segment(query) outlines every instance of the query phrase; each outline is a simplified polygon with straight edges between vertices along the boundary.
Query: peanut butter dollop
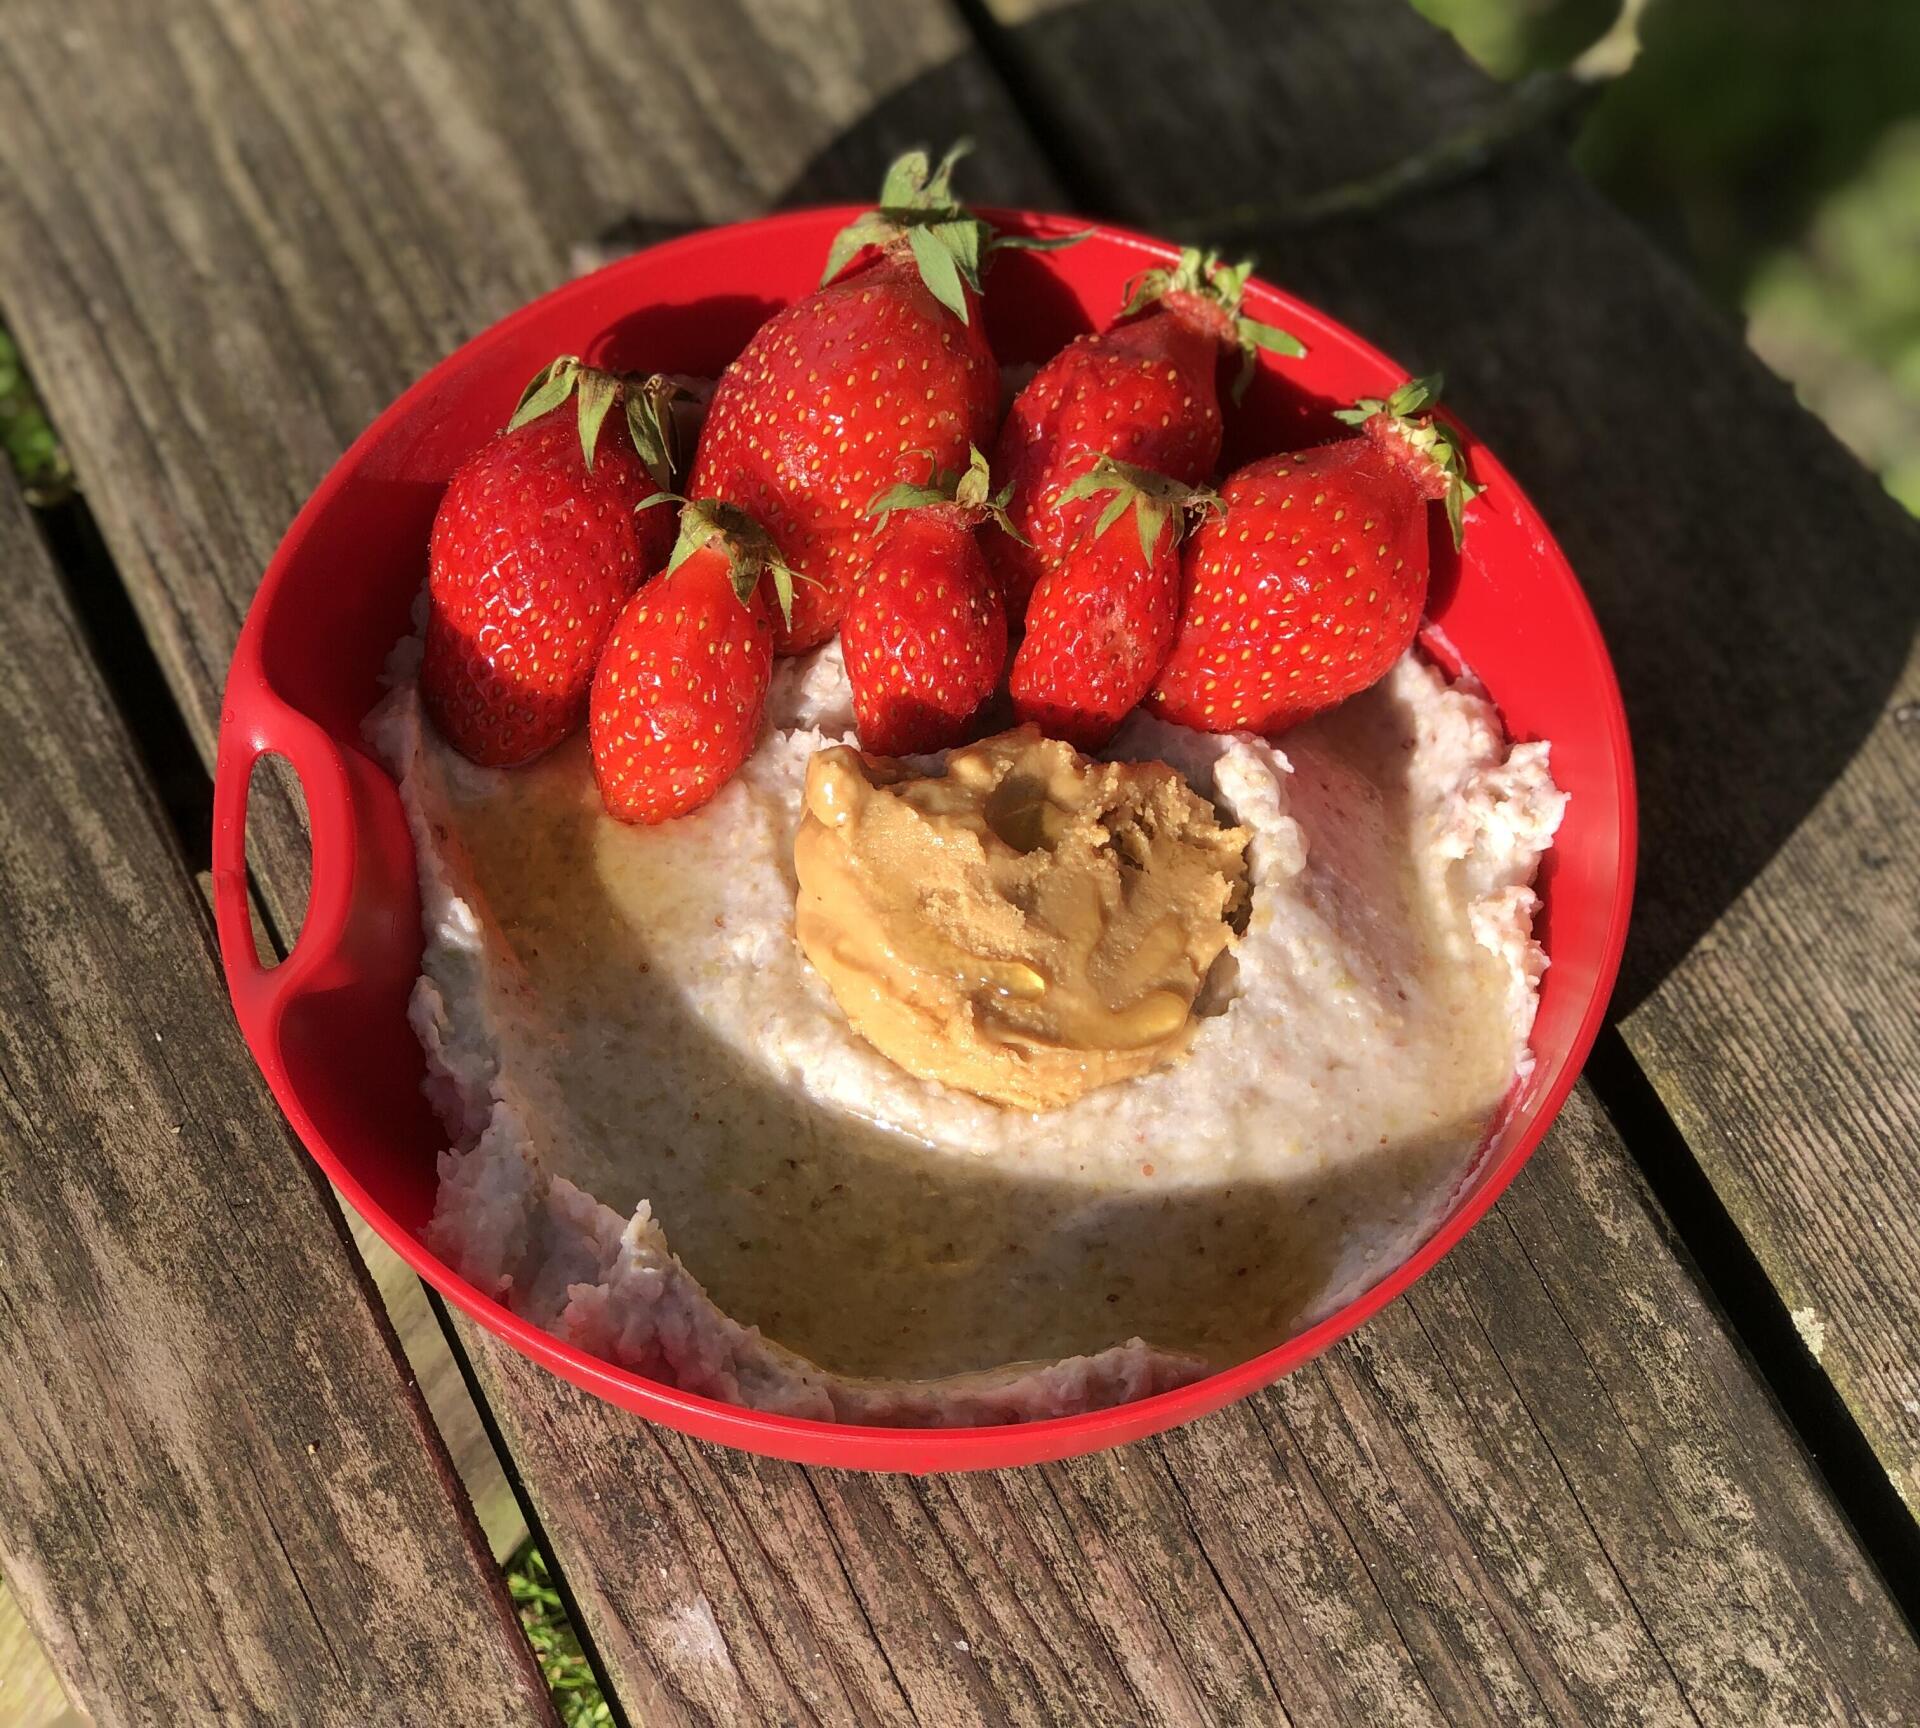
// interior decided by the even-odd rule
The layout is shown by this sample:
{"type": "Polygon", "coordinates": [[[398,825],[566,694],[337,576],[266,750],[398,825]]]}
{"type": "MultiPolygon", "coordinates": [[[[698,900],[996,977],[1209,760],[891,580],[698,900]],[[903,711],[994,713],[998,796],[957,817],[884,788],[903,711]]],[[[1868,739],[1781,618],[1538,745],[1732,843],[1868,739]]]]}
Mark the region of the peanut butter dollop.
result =
{"type": "Polygon", "coordinates": [[[904,1069],[1016,1109],[1042,1111],[1180,1057],[1192,1037],[1194,999],[1232,935],[1228,916],[1242,893],[1247,832],[1223,823],[1166,763],[1095,762],[1025,726],[952,753],[943,775],[921,776],[906,764],[838,746],[819,751],[808,764],[804,817],[796,837],[797,939],[858,1032],[904,1069]]]}

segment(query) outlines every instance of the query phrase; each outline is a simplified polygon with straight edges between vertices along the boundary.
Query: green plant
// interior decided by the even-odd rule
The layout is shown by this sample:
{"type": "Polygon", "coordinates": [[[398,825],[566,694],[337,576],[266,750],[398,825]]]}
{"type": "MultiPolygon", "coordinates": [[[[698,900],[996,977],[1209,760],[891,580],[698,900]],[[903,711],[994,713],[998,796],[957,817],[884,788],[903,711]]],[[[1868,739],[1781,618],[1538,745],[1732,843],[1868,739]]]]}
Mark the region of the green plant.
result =
{"type": "Polygon", "coordinates": [[[1920,6],[1877,0],[1483,0],[1412,0],[1497,75],[1535,80],[1569,64],[1579,81],[1598,85],[1573,148],[1576,160],[1607,194],[1687,264],[1706,292],[1746,322],[1750,343],[1907,506],[1920,514],[1920,6]]]}
{"type": "Polygon", "coordinates": [[[17,348],[6,330],[0,327],[0,448],[18,477],[29,502],[43,507],[58,503],[72,491],[73,479],[70,464],[21,364],[17,348]]]}
{"type": "Polygon", "coordinates": [[[543,1553],[530,1541],[519,1549],[507,1566],[507,1584],[524,1630],[566,1728],[612,1728],[613,1716],[551,1578],[543,1553]]]}

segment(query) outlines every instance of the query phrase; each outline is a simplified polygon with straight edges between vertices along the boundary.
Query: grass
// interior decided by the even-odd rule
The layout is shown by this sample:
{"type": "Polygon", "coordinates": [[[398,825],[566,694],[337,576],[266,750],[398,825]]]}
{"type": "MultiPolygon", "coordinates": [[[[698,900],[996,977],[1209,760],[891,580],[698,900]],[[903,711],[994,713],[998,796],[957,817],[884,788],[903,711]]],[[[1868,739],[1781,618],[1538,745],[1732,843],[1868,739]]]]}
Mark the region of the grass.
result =
{"type": "Polygon", "coordinates": [[[561,1718],[568,1728],[613,1728],[614,1719],[550,1575],[544,1555],[530,1540],[515,1553],[507,1567],[507,1584],[521,1622],[561,1718]]]}
{"type": "Polygon", "coordinates": [[[69,461],[21,365],[17,348],[7,331],[0,326],[0,449],[20,480],[29,503],[44,507],[59,503],[72,491],[73,477],[69,461]]]}

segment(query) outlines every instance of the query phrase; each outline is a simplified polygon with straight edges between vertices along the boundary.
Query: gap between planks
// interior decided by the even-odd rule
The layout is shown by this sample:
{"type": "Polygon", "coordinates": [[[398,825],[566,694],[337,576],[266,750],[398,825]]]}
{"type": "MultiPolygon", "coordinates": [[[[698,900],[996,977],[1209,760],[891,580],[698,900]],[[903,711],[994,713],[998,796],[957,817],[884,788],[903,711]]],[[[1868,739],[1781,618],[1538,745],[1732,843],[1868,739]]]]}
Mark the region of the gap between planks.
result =
{"type": "Polygon", "coordinates": [[[1798,1326],[1616,1025],[1604,1026],[1584,1069],[1584,1078],[1629,1150],[1677,1238],[1682,1257],[1741,1344],[1790,1427],[1795,1431],[1911,1628],[1920,1636],[1920,1527],[1798,1326]]]}
{"type": "MultiPolygon", "coordinates": [[[[57,506],[31,514],[78,619],[97,670],[141,755],[142,766],[203,896],[211,905],[209,865],[212,782],[82,495],[77,492],[57,506]]],[[[466,1393],[465,1383],[446,1350],[423,1283],[336,1191],[335,1195],[464,1483],[496,1559],[505,1560],[525,1538],[528,1525],[466,1393]]],[[[259,951],[284,956],[289,945],[257,895],[249,895],[259,951]]]]}
{"type": "MultiPolygon", "coordinates": [[[[57,505],[29,513],[72,607],[97,671],[138,752],[147,780],[198,887],[210,905],[209,849],[213,785],[82,495],[76,493],[57,505]]],[[[527,1517],[494,1449],[498,1435],[474,1410],[465,1369],[449,1351],[425,1285],[336,1192],[335,1197],[467,1492],[495,1560],[505,1562],[528,1533],[527,1517]]],[[[53,1669],[4,1588],[0,1586],[0,1703],[8,1728],[67,1728],[90,1720],[65,1698],[53,1669]]],[[[260,951],[284,954],[286,946],[255,896],[250,899],[260,951]]]]}

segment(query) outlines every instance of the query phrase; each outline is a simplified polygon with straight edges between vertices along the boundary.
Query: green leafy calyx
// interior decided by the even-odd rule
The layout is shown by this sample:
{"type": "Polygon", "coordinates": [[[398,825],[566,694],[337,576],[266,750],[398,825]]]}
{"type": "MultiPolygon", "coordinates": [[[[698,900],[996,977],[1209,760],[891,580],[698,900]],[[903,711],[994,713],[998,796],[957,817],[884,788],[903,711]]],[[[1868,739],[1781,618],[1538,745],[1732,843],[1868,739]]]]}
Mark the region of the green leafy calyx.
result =
{"type": "Polygon", "coordinates": [[[963,325],[971,321],[967,292],[980,293],[982,271],[992,252],[999,249],[1054,250],[1077,243],[1092,230],[1052,237],[1002,236],[955,198],[950,185],[954,167],[972,148],[971,140],[960,140],[935,165],[925,150],[913,150],[895,160],[886,173],[877,207],[861,215],[838,234],[831,245],[821,282],[823,287],[837,278],[863,249],[905,245],[926,287],[963,325]]]}
{"type": "Polygon", "coordinates": [[[892,512],[938,506],[958,506],[976,523],[993,520],[1001,530],[1026,543],[1011,522],[1006,510],[1012,496],[1012,483],[994,491],[987,458],[977,447],[969,446],[969,463],[964,470],[933,470],[925,483],[902,482],[875,495],[865,512],[882,523],[892,512]]]}
{"type": "Polygon", "coordinates": [[[1359,428],[1378,417],[1388,419],[1405,448],[1431,465],[1445,485],[1441,498],[1456,549],[1463,543],[1465,505],[1484,489],[1468,479],[1464,454],[1451,431],[1430,413],[1439,400],[1443,389],[1443,375],[1436,373],[1404,382],[1385,399],[1360,398],[1352,408],[1336,411],[1336,419],[1359,428]]]}
{"type": "Polygon", "coordinates": [[[969,140],[956,143],[935,166],[923,149],[909,152],[890,165],[881,190],[878,207],[862,215],[836,235],[829,252],[821,285],[832,282],[863,249],[906,242],[928,291],[964,324],[971,318],[965,290],[979,291],[982,261],[991,238],[991,228],[956,200],[950,187],[954,166],[972,148],[969,140]]]}
{"type": "Polygon", "coordinates": [[[1095,538],[1105,534],[1127,510],[1133,509],[1143,557],[1152,561],[1164,527],[1173,521],[1176,541],[1184,531],[1187,517],[1223,508],[1221,497],[1210,488],[1189,486],[1157,472],[1104,455],[1061,493],[1061,503],[1104,496],[1110,499],[1092,529],[1095,538]]]}
{"type": "MultiPolygon", "coordinates": [[[[696,552],[718,541],[728,560],[731,586],[741,605],[746,606],[763,576],[770,578],[783,621],[790,626],[794,589],[798,576],[782,558],[771,536],[751,515],[736,506],[717,500],[687,500],[675,497],[672,501],[682,504],[678,536],[665,570],[670,575],[696,552]]],[[[647,501],[648,505],[661,501],[667,494],[647,501]]]]}
{"type": "Polygon", "coordinates": [[[1249,317],[1241,311],[1247,282],[1253,271],[1252,259],[1229,264],[1216,251],[1190,247],[1183,249],[1175,266],[1149,269],[1131,282],[1121,317],[1132,316],[1170,295],[1189,295],[1214,305],[1230,320],[1233,336],[1242,357],[1233,387],[1234,401],[1241,400],[1254,375],[1261,350],[1297,358],[1308,352],[1303,342],[1286,330],[1249,317]]]}
{"type": "Polygon", "coordinates": [[[572,398],[576,403],[582,456],[589,473],[593,468],[601,429],[612,407],[620,404],[632,444],[655,484],[667,492],[691,448],[688,423],[703,401],[694,381],[657,374],[644,377],[613,373],[585,365],[578,356],[561,355],[540,370],[527,385],[506,427],[511,432],[557,409],[572,398]]]}

